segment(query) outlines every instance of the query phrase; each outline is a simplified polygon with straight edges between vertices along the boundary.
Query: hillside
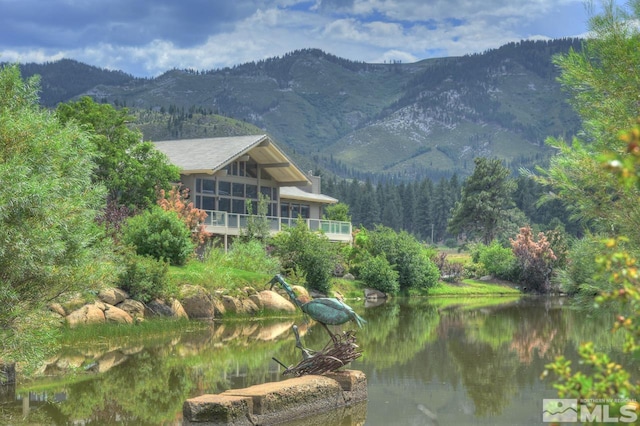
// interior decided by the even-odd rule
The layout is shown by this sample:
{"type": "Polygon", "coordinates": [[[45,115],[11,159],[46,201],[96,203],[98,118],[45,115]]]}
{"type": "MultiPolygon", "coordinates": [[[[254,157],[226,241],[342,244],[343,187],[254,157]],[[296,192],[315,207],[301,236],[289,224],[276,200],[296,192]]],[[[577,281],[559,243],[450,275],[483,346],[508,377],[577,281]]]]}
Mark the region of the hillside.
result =
{"type": "Polygon", "coordinates": [[[99,70],[92,67],[72,69],[66,73],[66,85],[51,76],[58,63],[46,64],[39,69],[43,83],[43,103],[50,106],[85,93],[99,101],[132,108],[138,117],[138,124],[148,140],[267,132],[304,168],[320,168],[344,177],[391,177],[402,180],[470,174],[475,156],[500,157],[514,168],[543,163],[550,153],[543,140],[548,136],[572,137],[580,124],[556,81],[558,73],[552,63],[552,55],[580,48],[580,39],[515,42],[479,55],[425,60],[411,64],[369,64],[342,59],[315,49],[297,51],[283,56],[224,69],[207,71],[171,70],[154,79],[137,79],[124,74],[99,70]],[[70,90],[69,81],[85,82],[75,90],[70,90]]]}

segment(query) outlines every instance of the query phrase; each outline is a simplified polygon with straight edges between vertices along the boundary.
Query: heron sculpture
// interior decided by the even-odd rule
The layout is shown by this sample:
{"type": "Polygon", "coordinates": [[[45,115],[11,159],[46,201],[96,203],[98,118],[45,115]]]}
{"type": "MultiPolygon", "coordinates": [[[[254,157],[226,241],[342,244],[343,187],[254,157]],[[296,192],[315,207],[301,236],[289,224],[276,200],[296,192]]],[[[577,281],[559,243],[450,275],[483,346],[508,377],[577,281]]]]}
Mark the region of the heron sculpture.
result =
{"type": "Polygon", "coordinates": [[[367,322],[361,317],[348,305],[336,298],[330,298],[326,297],[313,299],[307,302],[301,301],[295,294],[293,290],[280,274],[276,274],[270,282],[271,288],[277,284],[280,284],[295,305],[311,318],[321,324],[327,331],[334,342],[337,340],[327,325],[341,325],[349,321],[354,321],[360,328],[367,322]]]}

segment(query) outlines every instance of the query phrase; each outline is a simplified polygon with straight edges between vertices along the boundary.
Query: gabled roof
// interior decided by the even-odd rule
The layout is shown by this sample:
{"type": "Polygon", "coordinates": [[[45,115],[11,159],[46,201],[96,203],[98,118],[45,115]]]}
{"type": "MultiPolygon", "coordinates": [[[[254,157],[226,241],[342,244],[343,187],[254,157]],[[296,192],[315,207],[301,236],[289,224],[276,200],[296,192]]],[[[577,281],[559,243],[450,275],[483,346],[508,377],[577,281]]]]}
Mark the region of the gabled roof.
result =
{"type": "Polygon", "coordinates": [[[180,168],[182,174],[188,174],[201,173],[212,174],[224,168],[239,157],[247,154],[272,176],[274,180],[285,185],[310,185],[311,183],[306,175],[295,166],[267,135],[253,135],[247,136],[187,139],[154,142],[156,149],[164,153],[172,163],[180,168]]]}

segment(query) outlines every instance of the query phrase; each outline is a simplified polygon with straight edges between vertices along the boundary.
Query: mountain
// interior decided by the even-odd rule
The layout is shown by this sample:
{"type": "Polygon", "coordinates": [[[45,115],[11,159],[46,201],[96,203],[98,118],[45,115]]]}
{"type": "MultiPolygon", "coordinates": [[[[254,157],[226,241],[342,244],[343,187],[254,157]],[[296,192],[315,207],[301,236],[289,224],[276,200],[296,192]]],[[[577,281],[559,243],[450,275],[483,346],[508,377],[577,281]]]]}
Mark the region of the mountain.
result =
{"type": "MultiPolygon", "coordinates": [[[[579,119],[568,104],[557,80],[558,72],[552,61],[552,56],[581,48],[580,39],[562,39],[550,41],[523,41],[475,55],[424,60],[416,63],[369,64],[340,58],[315,49],[299,50],[282,56],[219,70],[171,70],[156,78],[142,79],[67,62],[65,74],[61,79],[59,63],[44,64],[37,71],[42,75],[44,104],[49,106],[82,95],[132,109],[146,138],[153,140],[262,132],[267,132],[304,168],[319,168],[343,177],[405,180],[470,174],[475,156],[500,157],[513,169],[544,163],[551,153],[544,143],[546,136],[572,137],[579,127],[579,119]]],[[[33,70],[34,65],[25,65],[23,69],[33,70]]]]}
{"type": "MultiPolygon", "coordinates": [[[[120,71],[113,71],[90,66],[71,59],[64,59],[53,62],[47,62],[43,64],[31,63],[20,65],[21,72],[24,77],[30,77],[38,74],[41,78],[41,103],[45,106],[54,106],[61,102],[65,102],[84,93],[97,85],[109,85],[114,86],[125,85],[134,80],[133,76],[120,71]]],[[[7,65],[4,63],[0,63],[0,65],[7,65]]]]}

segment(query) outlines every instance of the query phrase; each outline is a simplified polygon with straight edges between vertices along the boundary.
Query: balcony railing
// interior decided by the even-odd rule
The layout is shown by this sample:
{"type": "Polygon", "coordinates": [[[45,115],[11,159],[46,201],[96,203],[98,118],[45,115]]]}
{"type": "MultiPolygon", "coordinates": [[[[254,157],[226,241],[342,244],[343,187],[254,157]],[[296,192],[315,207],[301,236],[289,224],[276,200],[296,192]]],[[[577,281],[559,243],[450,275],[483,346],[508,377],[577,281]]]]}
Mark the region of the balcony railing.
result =
{"type": "MultiPolygon", "coordinates": [[[[207,227],[207,231],[217,234],[230,235],[240,235],[241,230],[246,229],[247,225],[247,221],[250,215],[243,214],[239,214],[217,211],[205,210],[207,217],[204,223],[207,227]]],[[[312,231],[322,231],[330,240],[343,241],[351,241],[352,224],[348,222],[317,219],[304,219],[308,228],[312,231]]],[[[265,217],[273,234],[281,231],[286,227],[292,227],[296,225],[297,219],[293,218],[276,217],[269,216],[265,217]]]]}

